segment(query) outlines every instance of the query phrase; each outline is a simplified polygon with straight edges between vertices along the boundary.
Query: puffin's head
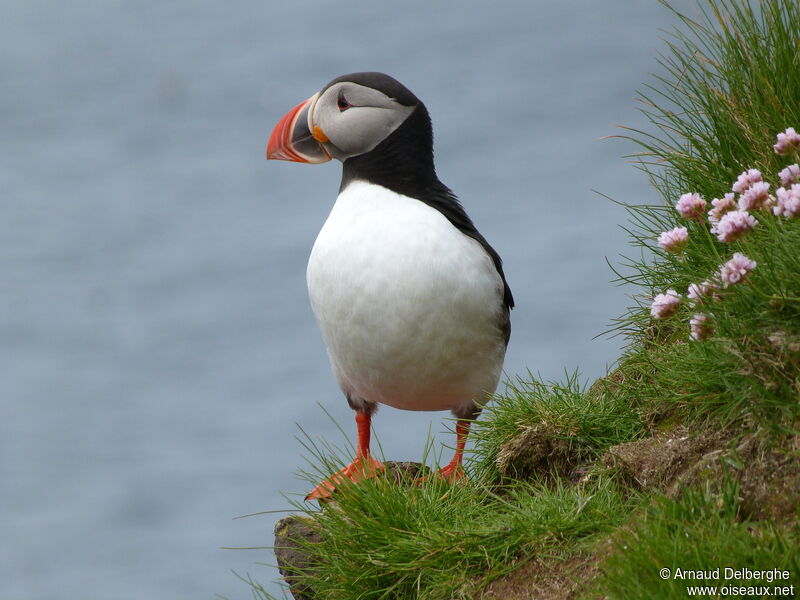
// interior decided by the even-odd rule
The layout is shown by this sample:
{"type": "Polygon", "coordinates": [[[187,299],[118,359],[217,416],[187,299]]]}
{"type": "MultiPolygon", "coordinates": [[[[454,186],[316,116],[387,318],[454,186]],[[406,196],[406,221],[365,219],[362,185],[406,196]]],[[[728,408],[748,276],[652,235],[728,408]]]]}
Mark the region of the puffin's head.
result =
{"type": "Polygon", "coordinates": [[[322,163],[334,158],[343,162],[348,158],[364,154],[372,150],[395,131],[411,114],[420,102],[408,89],[390,76],[376,72],[364,72],[341,76],[331,81],[320,91],[288,112],[278,123],[271,134],[267,147],[266,158],[308,163],[322,163]]]}

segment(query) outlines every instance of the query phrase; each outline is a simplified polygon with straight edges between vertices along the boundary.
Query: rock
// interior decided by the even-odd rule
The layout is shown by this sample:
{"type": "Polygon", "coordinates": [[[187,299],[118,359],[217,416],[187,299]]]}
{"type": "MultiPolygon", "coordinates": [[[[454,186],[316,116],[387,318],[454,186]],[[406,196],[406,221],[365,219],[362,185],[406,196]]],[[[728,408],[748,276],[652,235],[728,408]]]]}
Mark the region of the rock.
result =
{"type": "Polygon", "coordinates": [[[415,462],[402,462],[388,461],[383,464],[386,466],[387,472],[392,474],[399,485],[404,481],[412,481],[419,477],[430,474],[430,469],[421,463],[415,462]]]}
{"type": "Polygon", "coordinates": [[[304,548],[304,543],[320,543],[322,535],[312,518],[295,515],[281,518],[276,524],[274,531],[275,535],[274,550],[280,572],[289,586],[292,594],[296,600],[314,600],[314,593],[312,589],[301,581],[300,574],[313,568],[314,564],[304,548]]]}

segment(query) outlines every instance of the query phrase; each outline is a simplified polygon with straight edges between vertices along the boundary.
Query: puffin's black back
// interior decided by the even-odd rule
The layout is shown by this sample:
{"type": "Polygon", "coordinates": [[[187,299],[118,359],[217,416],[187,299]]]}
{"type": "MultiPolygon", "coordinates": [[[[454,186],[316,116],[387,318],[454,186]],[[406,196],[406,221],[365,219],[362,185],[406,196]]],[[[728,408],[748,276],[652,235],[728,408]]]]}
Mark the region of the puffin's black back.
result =
{"type": "MultiPolygon", "coordinates": [[[[397,129],[370,152],[344,160],[340,193],[354,180],[366,181],[419,200],[438,210],[457,228],[464,234],[478,241],[491,258],[504,284],[504,304],[507,311],[514,307],[513,296],[505,277],[500,256],[476,228],[454,193],[437,178],[433,158],[433,137],[431,121],[427,110],[423,103],[404,86],[389,76],[381,73],[368,72],[347,75],[334,79],[326,87],[341,81],[349,81],[381,91],[404,105],[417,107],[397,129]]],[[[503,327],[507,342],[510,335],[510,324],[507,318],[503,327]]]]}

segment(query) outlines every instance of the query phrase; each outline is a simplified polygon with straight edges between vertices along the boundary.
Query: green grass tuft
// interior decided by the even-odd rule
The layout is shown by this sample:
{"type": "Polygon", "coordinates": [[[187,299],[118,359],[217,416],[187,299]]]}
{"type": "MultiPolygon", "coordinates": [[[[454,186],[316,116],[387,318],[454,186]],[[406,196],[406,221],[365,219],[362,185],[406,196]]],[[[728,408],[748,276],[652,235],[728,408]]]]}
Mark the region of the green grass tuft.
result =
{"type": "Polygon", "coordinates": [[[800,528],[796,525],[788,530],[781,530],[768,523],[749,522],[741,517],[737,485],[729,481],[718,494],[705,490],[688,490],[678,499],[658,498],[643,513],[606,543],[611,554],[600,565],[601,574],[593,584],[588,598],[626,599],[630,598],[683,599],[687,597],[687,586],[702,585],[720,586],[795,585],[795,592],[799,592],[797,575],[800,571],[800,528]],[[772,583],[742,577],[725,579],[725,573],[721,569],[719,580],[674,577],[676,569],[712,571],[724,567],[755,570],[784,570],[790,573],[789,580],[777,580],[772,583]],[[670,575],[665,579],[660,576],[660,569],[670,568],[670,575]]]}
{"type": "Polygon", "coordinates": [[[611,393],[600,383],[588,393],[580,381],[579,374],[575,372],[566,374],[563,382],[543,382],[531,374],[506,382],[504,392],[496,395],[493,402],[485,410],[485,418],[475,424],[473,433],[476,443],[473,453],[475,473],[492,478],[498,477],[497,460],[504,447],[526,431],[537,429],[540,436],[559,442],[564,455],[571,457],[573,463],[596,458],[610,446],[634,439],[643,434],[644,427],[638,415],[627,401],[617,394],[611,393]]]}
{"type": "Polygon", "coordinates": [[[709,222],[686,222],[673,208],[681,193],[700,192],[709,202],[726,194],[741,171],[757,167],[774,189],[779,184],[776,172],[799,158],[778,156],[772,149],[777,133],[800,122],[800,4],[792,0],[764,0],[756,7],[732,0],[710,0],[704,4],[699,21],[680,14],[683,26],[668,39],[669,52],[660,59],[665,72],[642,98],[655,133],[632,132],[630,137],[643,150],[635,156],[662,197],[663,206],[626,205],[631,220],[627,230],[640,256],[624,258],[618,281],[642,289],[629,311],[616,321],[613,331],[626,335],[630,343],[620,363],[627,383],[621,392],[628,402],[655,413],[682,412],[688,421],[711,418],[727,421],[744,418],[777,431],[796,431],[800,414],[800,296],[800,220],[777,217],[768,210],[754,212],[758,226],[738,242],[722,243],[709,230],[709,222]],[[677,316],[655,322],[648,313],[651,297],[670,288],[685,296],[689,284],[709,280],[736,251],[744,254],[759,264],[745,282],[720,291],[718,298],[695,307],[684,301],[677,316]],[[669,255],[655,244],[659,232],[686,225],[691,239],[684,255],[669,255]],[[695,311],[712,315],[716,333],[710,341],[689,341],[689,320],[695,311]]]}
{"type": "Polygon", "coordinates": [[[439,599],[472,598],[478,589],[505,572],[518,556],[529,554],[566,555],[595,536],[606,534],[624,519],[636,498],[623,495],[612,480],[596,478],[583,486],[548,485],[520,482],[502,490],[502,495],[473,481],[453,486],[443,482],[431,482],[422,486],[399,485],[386,479],[377,479],[346,486],[338,496],[336,507],[308,513],[324,532],[322,543],[305,545],[320,566],[303,574],[303,583],[314,589],[318,597],[330,599],[439,599]]]}
{"type": "Polygon", "coordinates": [[[798,49],[800,34],[800,4],[792,0],[763,0],[756,2],[737,0],[708,0],[697,3],[699,18],[680,13],[661,1],[680,18],[681,25],[665,40],[668,48],[659,59],[663,72],[640,94],[644,113],[655,128],[655,132],[633,131],[630,138],[643,149],[636,157],[666,198],[676,198],[685,191],[696,191],[710,198],[729,187],[744,168],[757,168],[771,174],[785,166],[783,159],[772,152],[776,133],[800,122],[800,55],[798,49]]]}

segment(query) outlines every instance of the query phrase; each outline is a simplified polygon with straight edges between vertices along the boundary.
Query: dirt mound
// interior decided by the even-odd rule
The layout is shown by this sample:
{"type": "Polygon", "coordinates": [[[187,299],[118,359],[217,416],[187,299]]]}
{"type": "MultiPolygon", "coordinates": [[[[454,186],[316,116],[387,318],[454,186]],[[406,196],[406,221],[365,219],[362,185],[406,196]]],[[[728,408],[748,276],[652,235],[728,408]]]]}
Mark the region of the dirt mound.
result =
{"type": "Polygon", "coordinates": [[[515,437],[500,447],[495,460],[499,473],[505,478],[526,479],[536,475],[548,477],[566,477],[585,460],[585,449],[577,447],[546,422],[542,422],[532,426],[524,427],[515,437]]]}
{"type": "Polygon", "coordinates": [[[618,469],[624,478],[640,489],[646,490],[655,489],[673,497],[686,487],[697,484],[706,484],[716,487],[727,479],[738,480],[742,501],[743,516],[755,520],[770,518],[780,521],[795,518],[800,498],[800,461],[796,460],[800,447],[800,436],[784,438],[778,446],[763,431],[742,435],[730,428],[724,430],[692,432],[685,426],[679,426],[671,431],[658,434],[650,438],[618,445],[610,448],[603,458],[604,465],[618,469]]]}
{"type": "Polygon", "coordinates": [[[598,571],[596,558],[590,554],[577,554],[567,559],[551,558],[535,558],[526,561],[508,575],[494,581],[487,586],[479,598],[483,600],[504,600],[533,598],[548,600],[573,600],[590,580],[594,578],[598,571]]]}

